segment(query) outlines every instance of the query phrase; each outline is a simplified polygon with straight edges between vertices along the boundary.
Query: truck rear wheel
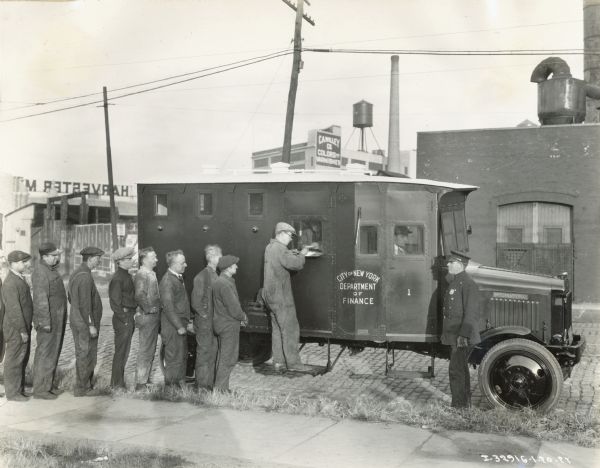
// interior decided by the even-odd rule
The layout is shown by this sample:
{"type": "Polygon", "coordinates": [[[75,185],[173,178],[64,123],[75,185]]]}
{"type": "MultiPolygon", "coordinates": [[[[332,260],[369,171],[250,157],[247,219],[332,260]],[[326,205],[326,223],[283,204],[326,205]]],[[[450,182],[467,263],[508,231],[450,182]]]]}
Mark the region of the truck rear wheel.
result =
{"type": "Polygon", "coordinates": [[[518,409],[528,407],[542,412],[551,410],[559,401],[561,394],[563,379],[561,368],[554,356],[540,344],[526,339],[517,338],[503,341],[492,347],[484,356],[479,367],[479,384],[481,391],[492,405],[512,409],[518,409]]]}

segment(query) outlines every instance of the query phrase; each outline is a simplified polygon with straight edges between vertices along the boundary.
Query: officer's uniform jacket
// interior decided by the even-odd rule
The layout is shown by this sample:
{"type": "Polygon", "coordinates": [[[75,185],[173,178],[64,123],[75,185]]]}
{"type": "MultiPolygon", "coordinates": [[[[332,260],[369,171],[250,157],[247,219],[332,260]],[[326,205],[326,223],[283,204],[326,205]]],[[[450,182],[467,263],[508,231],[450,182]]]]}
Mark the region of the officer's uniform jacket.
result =
{"type": "Polygon", "coordinates": [[[185,328],[190,318],[190,305],[188,297],[182,277],[177,275],[168,269],[160,281],[159,289],[162,307],[161,323],[169,323],[176,329],[185,328]]]}
{"type": "Polygon", "coordinates": [[[264,269],[264,298],[270,306],[277,305],[293,305],[294,303],[289,270],[301,270],[305,263],[305,259],[304,255],[295,253],[288,249],[287,246],[275,239],[271,239],[265,250],[264,269]]]}
{"type": "Polygon", "coordinates": [[[102,303],[90,269],[86,263],[82,263],[78,269],[74,272],[69,281],[68,289],[71,306],[70,311],[70,322],[72,326],[93,326],[99,329],[102,316],[102,303]]]}
{"type": "Polygon", "coordinates": [[[130,315],[134,312],[136,307],[134,282],[128,271],[122,268],[118,267],[109,284],[109,294],[110,306],[114,313],[121,316],[127,313],[130,315]]]}
{"type": "Polygon", "coordinates": [[[5,308],[3,328],[8,329],[10,328],[16,330],[20,333],[30,333],[33,314],[33,305],[30,288],[25,279],[11,270],[8,274],[2,287],[2,299],[5,308]]]}
{"type": "Polygon", "coordinates": [[[451,345],[456,345],[458,336],[461,336],[469,339],[469,344],[474,345],[481,341],[479,333],[479,322],[481,310],[481,300],[479,290],[477,285],[467,273],[464,271],[455,276],[448,286],[444,298],[443,313],[444,317],[443,322],[443,330],[441,338],[442,344],[451,345]]]}
{"type": "Polygon", "coordinates": [[[33,303],[34,312],[33,317],[33,322],[36,327],[45,327],[49,326],[53,328],[62,324],[67,311],[67,297],[63,281],[56,267],[51,267],[41,258],[32,275],[33,303]],[[55,322],[61,317],[59,323],[55,322]]]}
{"type": "Polygon", "coordinates": [[[142,314],[156,314],[160,312],[161,306],[158,280],[154,271],[150,271],[142,267],[141,267],[135,275],[134,284],[134,292],[135,300],[142,314]]]}
{"type": "Polygon", "coordinates": [[[208,266],[198,273],[194,279],[191,300],[192,314],[193,316],[203,320],[212,320],[213,314],[213,310],[212,289],[215,282],[219,277],[216,271],[209,266],[208,266]]]}
{"type": "Polygon", "coordinates": [[[213,285],[214,315],[213,322],[216,331],[225,325],[232,322],[240,322],[248,319],[241,307],[235,281],[232,277],[221,275],[217,279],[213,285]]]}

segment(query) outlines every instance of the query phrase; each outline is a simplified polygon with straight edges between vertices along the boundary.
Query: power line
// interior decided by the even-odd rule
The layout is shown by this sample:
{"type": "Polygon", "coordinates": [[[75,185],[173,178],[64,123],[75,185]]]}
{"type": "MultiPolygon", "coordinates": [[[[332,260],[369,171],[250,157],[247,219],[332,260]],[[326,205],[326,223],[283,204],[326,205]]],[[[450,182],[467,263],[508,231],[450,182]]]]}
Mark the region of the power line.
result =
{"type": "Polygon", "coordinates": [[[411,49],[337,49],[331,48],[327,49],[319,48],[303,48],[302,50],[307,52],[328,53],[365,54],[404,55],[455,56],[535,56],[542,55],[546,56],[551,55],[582,55],[586,54],[593,55],[600,55],[600,50],[595,49],[583,52],[583,49],[516,49],[494,50],[443,50],[411,49]]]}
{"type": "MultiPolygon", "coordinates": [[[[201,75],[161,85],[112,97],[107,100],[110,101],[127,97],[148,92],[186,82],[214,75],[228,71],[252,65],[269,60],[291,54],[289,51],[285,51],[278,55],[273,55],[246,63],[233,66],[201,75]]],[[[103,102],[103,100],[99,100],[71,106],[23,116],[8,119],[0,120],[0,123],[18,120],[69,110],[82,107],[94,105],[103,102]]],[[[126,89],[131,87],[126,87],[118,89],[126,89]]],[[[164,81],[162,80],[157,80],[153,82],[164,81]]]]}

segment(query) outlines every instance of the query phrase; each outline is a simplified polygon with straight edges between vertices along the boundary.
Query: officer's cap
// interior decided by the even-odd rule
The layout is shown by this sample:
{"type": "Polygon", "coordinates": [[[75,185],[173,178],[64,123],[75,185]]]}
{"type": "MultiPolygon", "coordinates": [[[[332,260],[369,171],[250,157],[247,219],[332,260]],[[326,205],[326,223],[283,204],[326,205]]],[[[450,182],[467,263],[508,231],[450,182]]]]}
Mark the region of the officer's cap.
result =
{"type": "Polygon", "coordinates": [[[238,263],[239,262],[239,258],[235,256],[231,255],[225,255],[219,259],[218,265],[217,265],[220,271],[222,271],[233,265],[238,263]]]}
{"type": "Polygon", "coordinates": [[[277,234],[280,232],[289,232],[293,235],[296,235],[296,231],[294,227],[287,223],[283,222],[277,222],[275,230],[275,234],[277,234]]]}
{"type": "Polygon", "coordinates": [[[55,255],[59,254],[63,251],[59,249],[58,249],[54,243],[50,242],[45,242],[40,245],[39,249],[38,249],[41,256],[46,255],[55,255]]]}
{"type": "Polygon", "coordinates": [[[81,255],[88,256],[100,256],[104,255],[104,251],[96,247],[90,246],[83,248],[80,252],[81,255]]]}
{"type": "Polygon", "coordinates": [[[447,263],[454,262],[452,261],[457,261],[461,263],[466,266],[469,262],[470,258],[463,253],[458,251],[452,250],[450,255],[448,256],[447,257],[447,263]]]}
{"type": "Polygon", "coordinates": [[[31,256],[27,253],[22,251],[16,250],[15,251],[11,251],[8,255],[7,259],[9,263],[14,263],[22,261],[26,261],[31,259],[31,256]]]}
{"type": "Polygon", "coordinates": [[[114,251],[112,255],[111,256],[112,260],[116,262],[120,260],[129,259],[133,257],[135,253],[135,250],[131,247],[121,247],[114,251]]]}

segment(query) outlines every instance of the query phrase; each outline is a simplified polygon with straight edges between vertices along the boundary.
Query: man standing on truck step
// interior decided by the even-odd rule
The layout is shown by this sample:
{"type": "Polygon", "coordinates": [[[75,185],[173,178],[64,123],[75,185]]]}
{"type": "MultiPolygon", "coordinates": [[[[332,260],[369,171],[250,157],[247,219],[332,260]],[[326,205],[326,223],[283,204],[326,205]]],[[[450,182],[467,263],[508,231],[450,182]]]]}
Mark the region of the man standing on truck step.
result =
{"type": "Polygon", "coordinates": [[[129,272],[135,262],[134,258],[135,250],[131,247],[121,247],[113,252],[112,258],[118,268],[109,283],[109,294],[110,306],[113,312],[112,322],[114,331],[114,352],[111,379],[111,387],[125,389],[126,387],[124,373],[131,346],[131,341],[135,327],[134,316],[136,312],[135,291],[133,279],[129,272]]]}
{"type": "Polygon", "coordinates": [[[220,275],[213,284],[214,315],[213,324],[214,330],[218,340],[218,358],[215,375],[214,389],[218,391],[229,392],[229,383],[230,375],[238,360],[240,326],[247,324],[247,317],[241,307],[233,275],[237,273],[239,258],[231,255],[227,255],[219,258],[218,265],[220,275]]]}
{"type": "Polygon", "coordinates": [[[164,379],[166,388],[178,386],[183,387],[185,383],[185,378],[187,358],[187,333],[186,329],[190,316],[190,304],[182,275],[187,267],[186,259],[182,250],[176,250],[167,253],[166,258],[168,269],[160,281],[159,289],[162,307],[161,320],[161,338],[165,348],[165,355],[164,364],[165,372],[164,379]]]}
{"type": "Polygon", "coordinates": [[[139,344],[136,371],[136,390],[145,390],[149,381],[150,375],[157,344],[160,321],[160,313],[161,307],[158,281],[154,269],[157,264],[157,255],[152,247],[147,247],[139,251],[139,257],[140,267],[134,279],[135,297],[138,308],[134,317],[136,326],[139,330],[139,344]]]}
{"type": "Polygon", "coordinates": [[[471,397],[470,376],[468,366],[468,358],[473,346],[480,342],[479,327],[480,309],[481,301],[478,287],[465,270],[469,260],[468,256],[456,251],[452,251],[447,259],[448,271],[453,277],[446,291],[443,306],[443,330],[441,338],[442,344],[449,345],[451,349],[449,368],[449,376],[452,399],[451,406],[457,408],[469,408],[471,404],[471,397]]]}
{"type": "Polygon", "coordinates": [[[74,397],[91,396],[96,396],[100,394],[98,390],[93,388],[93,377],[97,359],[98,338],[102,314],[102,302],[91,273],[99,264],[104,251],[96,247],[90,246],[81,250],[82,264],[75,271],[69,280],[68,289],[68,298],[71,304],[70,313],[70,325],[74,340],[76,363],[76,382],[74,388],[74,397]]]}
{"type": "Polygon", "coordinates": [[[27,401],[29,395],[25,394],[25,371],[29,357],[31,329],[33,312],[33,306],[30,288],[23,274],[28,270],[31,257],[28,253],[16,250],[8,253],[9,272],[2,287],[2,298],[5,308],[3,330],[6,343],[4,362],[4,383],[7,400],[23,402],[27,401]]]}
{"type": "Polygon", "coordinates": [[[205,255],[207,262],[207,266],[197,274],[194,280],[191,301],[193,320],[193,327],[195,331],[197,345],[196,350],[196,360],[195,371],[196,385],[198,389],[212,390],[214,382],[218,344],[213,329],[213,286],[218,277],[217,266],[222,255],[222,249],[217,245],[208,245],[205,249],[205,255]]]}
{"type": "Polygon", "coordinates": [[[296,234],[295,228],[284,222],[278,222],[275,228],[275,238],[271,239],[265,250],[264,267],[264,299],[271,312],[272,338],[272,355],[273,365],[276,370],[284,370],[307,371],[308,367],[301,363],[298,349],[299,343],[299,326],[291,286],[290,271],[297,271],[302,269],[305,263],[305,256],[310,249],[306,245],[300,252],[289,250],[288,246],[296,234]]]}
{"type": "Polygon", "coordinates": [[[40,258],[32,276],[33,304],[33,322],[36,327],[36,346],[33,370],[33,394],[34,398],[51,400],[56,398],[62,392],[55,387],[54,380],[57,366],[63,342],[67,315],[67,299],[65,287],[58,269],[61,252],[52,241],[40,244],[39,250],[40,258]]]}

